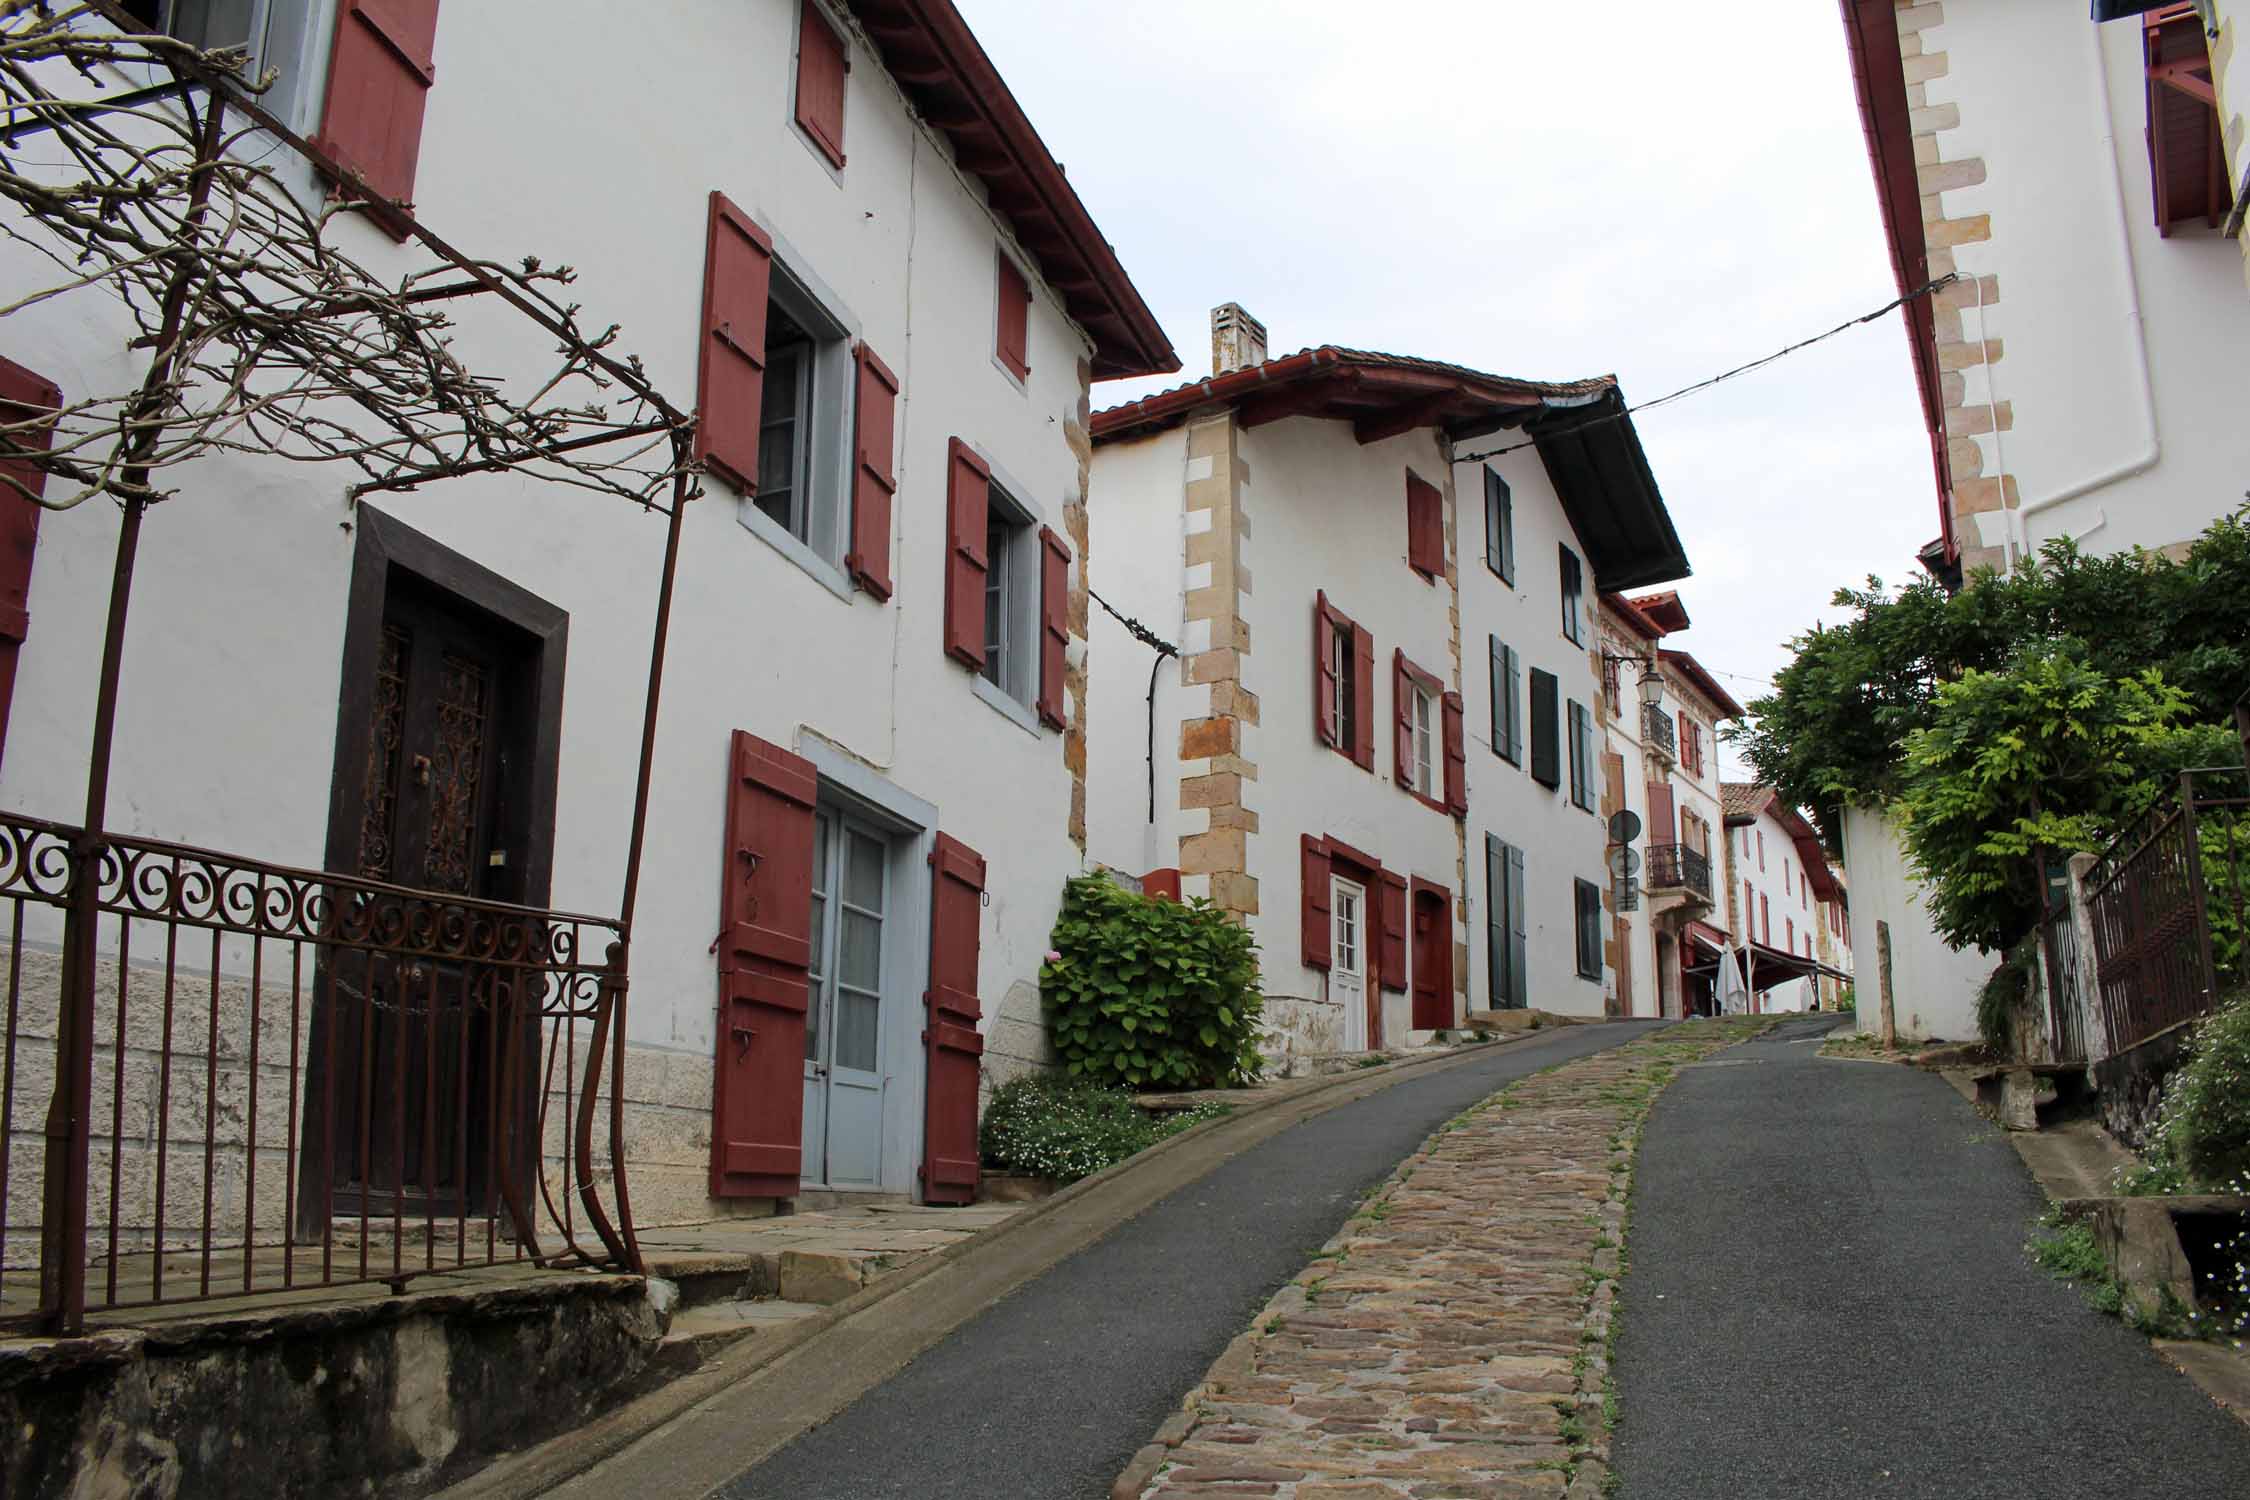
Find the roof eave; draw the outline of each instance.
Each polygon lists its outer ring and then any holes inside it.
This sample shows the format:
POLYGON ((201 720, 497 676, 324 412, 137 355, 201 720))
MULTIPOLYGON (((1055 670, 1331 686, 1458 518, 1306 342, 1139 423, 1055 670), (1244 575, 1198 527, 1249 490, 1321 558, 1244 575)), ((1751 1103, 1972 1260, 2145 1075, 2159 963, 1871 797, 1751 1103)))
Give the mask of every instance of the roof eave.
POLYGON ((1598 588, 1614 592, 1677 581, 1691 575, 1691 567, 1660 493, 1621 391, 1614 386, 1590 400, 1552 401, 1528 425, 1560 499, 1586 552, 1598 588))

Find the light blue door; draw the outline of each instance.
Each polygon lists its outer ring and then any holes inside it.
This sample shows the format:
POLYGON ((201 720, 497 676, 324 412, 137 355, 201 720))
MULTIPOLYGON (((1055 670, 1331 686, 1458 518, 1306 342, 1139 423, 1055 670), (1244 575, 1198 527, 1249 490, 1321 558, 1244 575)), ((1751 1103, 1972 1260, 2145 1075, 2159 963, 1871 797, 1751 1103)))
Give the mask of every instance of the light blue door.
POLYGON ((890 843, 878 830, 826 810, 817 814, 812 907, 811 1003, 806 1048, 803 1171, 807 1184, 846 1189, 880 1188, 884 1092, 881 1041, 890 843))

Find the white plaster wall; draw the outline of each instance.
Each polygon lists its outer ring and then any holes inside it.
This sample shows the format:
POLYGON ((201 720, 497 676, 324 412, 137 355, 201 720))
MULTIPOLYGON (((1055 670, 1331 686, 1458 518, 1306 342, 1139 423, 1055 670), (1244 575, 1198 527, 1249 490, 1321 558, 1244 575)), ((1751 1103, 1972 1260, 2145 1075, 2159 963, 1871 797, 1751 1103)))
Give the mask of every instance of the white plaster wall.
MULTIPOLYGON (((1429 583, 1407 566, 1405 480, 1408 467, 1443 488, 1445 466, 1427 429, 1362 447, 1347 423, 1299 416, 1242 432, 1240 454, 1248 473, 1243 502, 1250 524, 1243 555, 1253 586, 1243 606, 1251 638, 1245 685, 1258 695, 1260 724, 1247 728, 1244 755, 1260 768, 1246 795, 1260 825, 1249 843, 1250 872, 1259 882, 1260 917, 1255 918, 1268 994, 1321 999, 1327 976, 1300 964, 1300 834, 1330 835, 1378 857, 1386 868, 1438 884, 1453 894, 1458 942, 1458 841, 1455 819, 1412 798, 1394 779, 1392 659, 1394 647, 1451 687, 1450 591, 1442 577, 1429 583), (1372 633, 1374 648, 1374 769, 1368 772, 1315 739, 1311 665, 1315 593, 1324 588, 1337 608, 1372 633)), ((1408 1037, 1411 990, 1385 993, 1385 1039, 1394 1045, 1408 1037)))
MULTIPOLYGON (((1089 615, 1090 653, 1088 848, 1093 860, 1136 874, 1179 865, 1179 727, 1186 703, 1195 702, 1197 717, 1208 706, 1209 688, 1183 684, 1181 662, 1170 661, 1156 671, 1155 814, 1150 820, 1148 756, 1150 659, 1153 653, 1095 605, 1089 615)), ((1186 644, 1184 558, 1186 428, 1176 427, 1144 438, 1102 444, 1094 453, 1088 513, 1095 588, 1111 603, 1178 647, 1186 644)))
POLYGON ((1844 857, 1851 885, 1851 940, 1858 1029, 1865 1034, 1881 1030, 1881 989, 1877 923, 1889 924, 1895 1024, 1900 1037, 1975 1040, 1975 997, 1999 960, 1983 950, 1956 951, 1948 946, 1931 927, 1894 826, 1880 814, 1855 805, 1845 809, 1843 831, 1844 857))
MULTIPOLYGON (((1574 699, 1593 713, 1598 697, 1598 585, 1587 563, 1582 604, 1585 646, 1574 645, 1562 634, 1559 546, 1567 542, 1585 563, 1586 555, 1534 450, 1526 449, 1489 461, 1509 484, 1513 498, 1516 582, 1512 589, 1485 565, 1482 462, 1455 465, 1455 487, 1462 500, 1460 576, 1470 804, 1468 855, 1473 901, 1469 926, 1472 1005, 1490 1007, 1491 977, 1484 926, 1491 899, 1485 876, 1485 838, 1489 832, 1525 851, 1527 1003, 1563 1015, 1600 1016, 1609 980, 1584 979, 1576 973, 1574 879, 1605 885, 1605 834, 1599 808, 1600 746, 1595 746, 1595 812, 1574 807, 1569 798, 1568 703, 1574 699), (1501 759, 1491 747, 1489 638, 1496 634, 1522 657, 1517 706, 1524 724, 1522 766, 1501 759), (1531 778, 1530 675, 1535 667, 1557 675, 1561 780, 1552 792, 1531 778)), ((1635 776, 1628 756, 1627 781, 1635 776)))
MULTIPOLYGON (((592 326, 615 320, 659 387, 682 407, 693 403, 707 191, 720 187, 813 266, 902 381, 892 603, 841 599, 738 523, 739 498, 716 482, 686 521, 633 972, 633 1040, 708 1055, 728 732, 739 726, 786 746, 812 728, 939 809, 941 826, 987 856, 992 870, 979 977, 988 1023, 1010 987, 1033 980, 1064 879, 1082 863, 1066 832, 1070 790, 1060 734, 1028 732, 980 701, 940 648, 945 444, 955 434, 979 444, 1058 532, 1078 471, 1064 433, 1081 400, 1077 364, 1090 346, 1035 278, 1028 390, 992 364, 993 263, 1001 230, 862 45, 854 43, 844 173, 831 173, 790 123, 792 0, 666 0, 637 14, 632 47, 617 48, 614 10, 586 0, 491 0, 444 9, 415 194, 422 219, 470 253, 571 263, 592 326), (687 129, 660 111, 592 109, 581 81, 598 66, 619 96, 698 101, 687 129)), ((227 458, 175 474, 183 494, 148 519, 123 674, 112 826, 317 867, 323 851, 351 533, 341 471, 227 458)), ((612 499, 487 477, 375 503, 571 613, 552 901, 563 908, 614 911, 621 879, 663 524, 612 499)), ((95 502, 44 519, 0 797, 12 810, 77 820, 116 513, 95 502)), ((97 295, 77 295, 11 316, 7 353, 75 394, 129 384, 140 360, 121 353, 125 325, 97 295)), ((461 348, 479 369, 544 357, 549 340, 526 323, 466 308, 461 348)), ((374 230, 351 223, 337 232, 378 273, 396 274, 416 261, 374 230)), ((0 258, 0 285, 24 286, 21 258, 0 258)))
MULTIPOLYGON (((1922 32, 1924 51, 1946 53, 1950 71, 1926 84, 1930 106, 1958 105, 1961 124, 1936 136, 1942 160, 1984 159, 1987 181, 1941 194, 1945 216, 1991 215, 1993 240, 1957 248, 1962 273, 1999 276, 2000 300, 1981 318, 1973 306, 1964 312, 1965 338, 1999 340, 2004 355, 1994 366, 1966 370, 1967 399, 2013 402, 2014 429, 1980 437, 1985 474, 2014 473, 2024 505, 2019 545, 2071 534, 2099 553, 2183 541, 2241 502, 2250 434, 2241 421, 2241 351, 2250 340, 2242 249, 2196 220, 2161 238, 2154 227, 2139 26, 2128 21, 2093 26, 2082 7, 2042 0, 1946 0, 1943 25, 1922 32)), ((2001 546, 2006 519, 1991 513, 1974 519, 1987 545, 2001 546)))
MULTIPOLYGON (((1744 922, 1757 939, 1785 952, 1805 953, 1810 926, 1822 920, 1818 905, 1803 888, 1803 862, 1782 823, 1762 811, 1752 824, 1728 831, 1738 841, 1735 876, 1738 886, 1746 879, 1752 891, 1770 906, 1770 938, 1763 922, 1755 923, 1754 912, 1744 922), (1760 868, 1758 835, 1764 838, 1764 866, 1760 868), (1748 836, 1746 852, 1739 841, 1748 836)), ((1765 989, 1759 1002, 1764 1011, 1798 1011, 1811 1008, 1815 993, 1813 981, 1801 978, 1765 989)))

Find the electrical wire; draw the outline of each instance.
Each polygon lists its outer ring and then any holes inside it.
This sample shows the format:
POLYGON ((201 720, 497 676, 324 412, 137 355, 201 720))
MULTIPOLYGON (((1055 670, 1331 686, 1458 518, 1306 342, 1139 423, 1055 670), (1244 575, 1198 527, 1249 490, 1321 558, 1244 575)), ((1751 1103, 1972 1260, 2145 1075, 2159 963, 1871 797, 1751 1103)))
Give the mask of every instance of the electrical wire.
MULTIPOLYGON (((1660 407, 1761 368, 1862 325, 1876 321, 1904 305, 1964 278, 1956 271, 1931 280, 1872 311, 1849 320, 1829 330, 1791 344, 1762 357, 1648 401, 1629 406, 1620 411, 1571 425, 1569 430, 1575 432, 1660 407)), ((1478 462, 1533 446, 1540 440, 1532 438, 1492 449, 1456 456, 1455 462, 1478 462)))

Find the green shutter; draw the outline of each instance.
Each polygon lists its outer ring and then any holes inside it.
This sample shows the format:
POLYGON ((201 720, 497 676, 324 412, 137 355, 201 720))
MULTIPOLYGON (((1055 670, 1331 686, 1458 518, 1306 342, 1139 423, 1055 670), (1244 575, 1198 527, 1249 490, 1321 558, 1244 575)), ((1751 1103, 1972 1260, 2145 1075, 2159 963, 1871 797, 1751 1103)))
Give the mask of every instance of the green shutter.
POLYGON ((1527 928, 1524 901, 1524 861, 1521 849, 1510 846, 1505 849, 1507 868, 1506 888, 1508 903, 1508 1005, 1513 1008, 1526 1008, 1528 995, 1526 953, 1527 928))
POLYGON ((1534 668, 1530 675, 1531 774, 1536 781, 1551 789, 1558 787, 1562 779, 1562 751, 1558 679, 1551 673, 1534 668))
POLYGON ((1508 1002, 1509 950, 1506 845, 1489 832, 1486 836, 1485 863, 1487 902, 1488 1009, 1505 1009, 1508 1002))
POLYGON ((1515 567, 1512 516, 1512 494, 1506 481, 1487 465, 1485 473, 1487 549, 1487 566, 1512 588, 1515 581, 1515 567))

